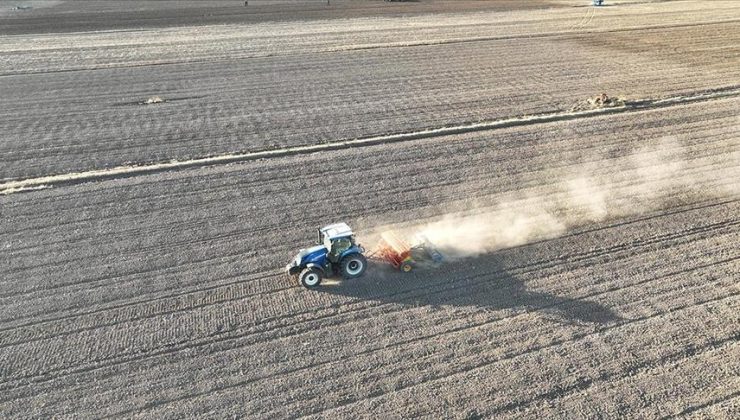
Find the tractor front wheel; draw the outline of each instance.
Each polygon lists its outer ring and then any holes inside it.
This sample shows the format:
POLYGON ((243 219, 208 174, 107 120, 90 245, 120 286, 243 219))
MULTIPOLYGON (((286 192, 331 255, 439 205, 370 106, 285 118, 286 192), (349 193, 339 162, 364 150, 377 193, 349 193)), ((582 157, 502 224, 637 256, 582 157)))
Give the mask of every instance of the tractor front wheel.
POLYGON ((315 268, 306 268, 300 272, 298 277, 300 284, 306 288, 313 288, 318 287, 322 280, 322 273, 319 269, 315 268))
POLYGON ((367 268, 367 261, 365 257, 361 254, 352 254, 343 258, 340 265, 343 278, 348 279, 352 279, 357 278, 363 275, 367 268))

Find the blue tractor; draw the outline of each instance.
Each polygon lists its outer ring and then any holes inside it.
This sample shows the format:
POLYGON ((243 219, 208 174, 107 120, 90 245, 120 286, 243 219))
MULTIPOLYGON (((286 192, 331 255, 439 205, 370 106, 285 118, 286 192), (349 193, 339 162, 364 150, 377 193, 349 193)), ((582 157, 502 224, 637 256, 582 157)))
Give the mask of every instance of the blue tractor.
POLYGON ((352 229, 345 223, 337 223, 318 229, 318 245, 300 251, 286 267, 286 271, 291 275, 297 276, 299 283, 307 288, 314 288, 320 285, 323 278, 336 275, 340 275, 345 279, 357 278, 363 275, 367 267, 367 260, 363 254, 365 250, 356 243, 352 229))

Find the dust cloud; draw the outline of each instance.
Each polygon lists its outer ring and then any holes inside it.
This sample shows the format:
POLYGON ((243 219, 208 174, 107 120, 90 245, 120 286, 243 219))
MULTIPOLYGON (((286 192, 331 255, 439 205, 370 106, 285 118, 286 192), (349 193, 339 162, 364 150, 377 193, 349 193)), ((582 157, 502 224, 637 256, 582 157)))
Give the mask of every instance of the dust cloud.
POLYGON ((546 186, 518 192, 499 199, 494 206, 476 206, 463 212, 451 213, 432 223, 410 229, 404 233, 410 236, 420 233, 424 235, 450 258, 464 258, 558 236, 576 226, 658 210, 672 203, 710 196, 721 197, 740 197, 740 151, 736 142, 718 154, 702 151, 701 146, 682 146, 676 138, 668 137, 653 142, 623 156, 608 158, 600 157, 587 160, 594 163, 577 165, 575 169, 557 171, 549 174, 550 181, 546 186))

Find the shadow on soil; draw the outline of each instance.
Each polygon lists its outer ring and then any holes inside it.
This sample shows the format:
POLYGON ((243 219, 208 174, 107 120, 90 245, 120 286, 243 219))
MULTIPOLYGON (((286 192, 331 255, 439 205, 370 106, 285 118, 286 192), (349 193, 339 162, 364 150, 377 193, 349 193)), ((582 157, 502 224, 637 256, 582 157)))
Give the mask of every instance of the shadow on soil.
POLYGON ((366 274, 361 279, 338 281, 326 281, 316 292, 405 305, 412 307, 427 306, 473 307, 485 310, 496 310, 517 309, 541 313, 557 321, 572 324, 592 323, 605 324, 616 322, 621 319, 615 312, 600 304, 584 299, 573 299, 527 289, 523 281, 506 272, 496 255, 487 255, 446 264, 437 268, 421 268, 411 273, 401 273, 382 263, 371 263, 366 274))

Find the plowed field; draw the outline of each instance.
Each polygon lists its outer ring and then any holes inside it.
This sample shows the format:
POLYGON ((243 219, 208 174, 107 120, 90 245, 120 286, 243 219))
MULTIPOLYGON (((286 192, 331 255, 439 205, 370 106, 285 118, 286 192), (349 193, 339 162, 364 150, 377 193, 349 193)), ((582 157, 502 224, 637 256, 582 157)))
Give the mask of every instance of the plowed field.
POLYGON ((558 0, 520 7, 513 1, 330 2, 209 2, 132 2, 127 10, 110 2, 23 2, 30 10, 0 2, 0 192, 0 416, 4 418, 242 418, 625 418, 737 418, 740 404, 740 3, 729 1, 608 1, 604 8, 585 7, 591 2, 558 0), (296 251, 314 241, 316 226, 346 220, 369 249, 382 229, 427 233, 449 257, 444 266, 403 274, 374 261, 364 277, 352 281, 327 280, 316 290, 303 289, 281 271, 296 251), (604 92, 625 102, 616 108, 593 109, 586 100, 604 92), (203 159, 231 156, 228 164, 203 159), (153 95, 166 102, 144 104, 153 95))

